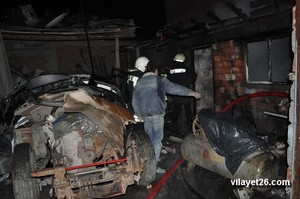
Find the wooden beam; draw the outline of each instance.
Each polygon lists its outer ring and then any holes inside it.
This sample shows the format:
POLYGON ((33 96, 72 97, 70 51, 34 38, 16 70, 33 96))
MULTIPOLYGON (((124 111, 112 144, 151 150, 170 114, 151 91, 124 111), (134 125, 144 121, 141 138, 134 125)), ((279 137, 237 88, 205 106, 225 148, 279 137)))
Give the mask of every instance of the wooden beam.
POLYGON ((193 36, 189 36, 188 38, 181 39, 177 41, 180 45, 187 47, 193 47, 212 44, 221 41, 233 39, 250 38, 254 38, 256 34, 258 36, 264 34, 273 34, 278 31, 287 33, 291 31, 291 11, 289 10, 283 12, 257 18, 241 22, 241 23, 229 26, 205 33, 199 34, 193 36))
POLYGON ((251 9, 254 8, 255 8, 268 5, 272 4, 271 0, 253 0, 255 1, 250 1, 249 4, 251 9))
POLYGON ((276 11, 273 6, 274 5, 267 5, 263 7, 261 7, 250 12, 250 16, 253 17, 268 15, 271 13, 277 12, 276 11))
MULTIPOLYGON (((85 30, 81 29, 55 29, 51 30, 37 29, 30 28, 32 29, 24 28, 2 27, 0 29, 0 33, 2 33, 4 40, 26 40, 49 41, 53 41, 58 40, 56 41, 81 40, 86 40, 85 30)), ((120 38, 120 39, 127 38, 136 38, 135 31, 136 27, 129 27, 127 28, 115 28, 93 29, 88 29, 88 35, 90 40, 100 40, 120 38)))
POLYGON ((222 22, 222 20, 211 11, 210 11, 206 14, 207 16, 208 17, 217 22, 218 23, 222 22))
POLYGON ((230 9, 237 15, 242 19, 245 20, 247 19, 247 15, 246 14, 242 12, 242 10, 238 8, 230 2, 228 2, 227 1, 226 6, 230 9))

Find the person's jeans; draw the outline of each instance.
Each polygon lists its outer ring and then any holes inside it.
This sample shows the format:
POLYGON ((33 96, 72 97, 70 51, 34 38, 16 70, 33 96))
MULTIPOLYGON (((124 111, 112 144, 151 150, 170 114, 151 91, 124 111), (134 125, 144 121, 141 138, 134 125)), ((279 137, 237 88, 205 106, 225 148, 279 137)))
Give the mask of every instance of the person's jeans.
POLYGON ((144 117, 144 127, 146 132, 150 138, 151 140, 155 151, 156 159, 157 163, 159 160, 160 154, 162 146, 162 142, 164 134, 164 115, 156 115, 152 116, 148 116, 144 117))

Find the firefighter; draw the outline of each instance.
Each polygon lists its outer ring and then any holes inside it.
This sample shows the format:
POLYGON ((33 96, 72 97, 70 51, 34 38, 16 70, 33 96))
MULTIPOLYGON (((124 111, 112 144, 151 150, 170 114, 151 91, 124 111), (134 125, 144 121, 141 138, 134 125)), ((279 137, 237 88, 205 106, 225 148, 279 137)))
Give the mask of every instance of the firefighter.
MULTIPOLYGON (((172 68, 168 77, 171 82, 182 85, 183 86, 188 88, 193 89, 196 79, 197 75, 193 72, 192 68, 187 66, 185 62, 185 55, 181 53, 179 53, 175 55, 174 60, 174 64, 172 68)), ((185 111, 186 122, 185 126, 184 126, 186 130, 190 130, 192 126, 193 113, 192 108, 192 100, 190 97, 180 96, 172 96, 173 110, 173 127, 178 128, 179 121, 178 119, 180 115, 183 110, 185 111)))
POLYGON ((135 64, 135 68, 133 69, 129 69, 128 71, 127 86, 129 101, 129 107, 132 111, 133 110, 132 105, 132 96, 133 90, 137 82, 143 75, 146 70, 146 67, 149 61, 148 57, 142 56, 138 58, 137 57, 135 64))

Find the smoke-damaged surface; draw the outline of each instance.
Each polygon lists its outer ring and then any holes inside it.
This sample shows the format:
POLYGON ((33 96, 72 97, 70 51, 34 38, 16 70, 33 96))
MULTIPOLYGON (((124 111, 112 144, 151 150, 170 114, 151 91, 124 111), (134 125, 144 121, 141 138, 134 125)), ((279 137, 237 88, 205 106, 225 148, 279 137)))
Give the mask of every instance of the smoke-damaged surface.
POLYGON ((251 127, 245 123, 238 123, 230 120, 222 113, 214 113, 207 109, 202 109, 198 114, 198 118, 211 145, 218 154, 225 157, 227 169, 232 173, 230 174, 234 174, 245 157, 255 151, 259 148, 263 150, 267 150, 266 143, 262 139, 255 135, 251 127))

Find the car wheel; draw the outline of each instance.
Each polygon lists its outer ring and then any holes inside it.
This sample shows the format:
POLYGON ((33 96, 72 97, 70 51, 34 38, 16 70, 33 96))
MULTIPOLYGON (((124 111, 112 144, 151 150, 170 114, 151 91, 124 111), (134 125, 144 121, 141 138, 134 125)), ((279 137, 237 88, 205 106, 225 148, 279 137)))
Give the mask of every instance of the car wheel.
POLYGON ((36 179, 32 178, 31 175, 31 171, 35 171, 34 153, 32 150, 31 145, 27 143, 23 143, 15 146, 15 147, 13 155, 13 159, 12 178, 13 188, 15 199, 36 199, 39 197, 39 193, 38 186, 36 179))
POLYGON ((131 132, 127 140, 127 147, 130 146, 131 141, 134 140, 137 146, 138 151, 145 160, 145 164, 143 170, 140 175, 139 185, 143 186, 147 186, 151 184, 155 179, 156 173, 156 161, 155 154, 153 146, 149 137, 145 132, 145 131, 140 129, 131 132))

